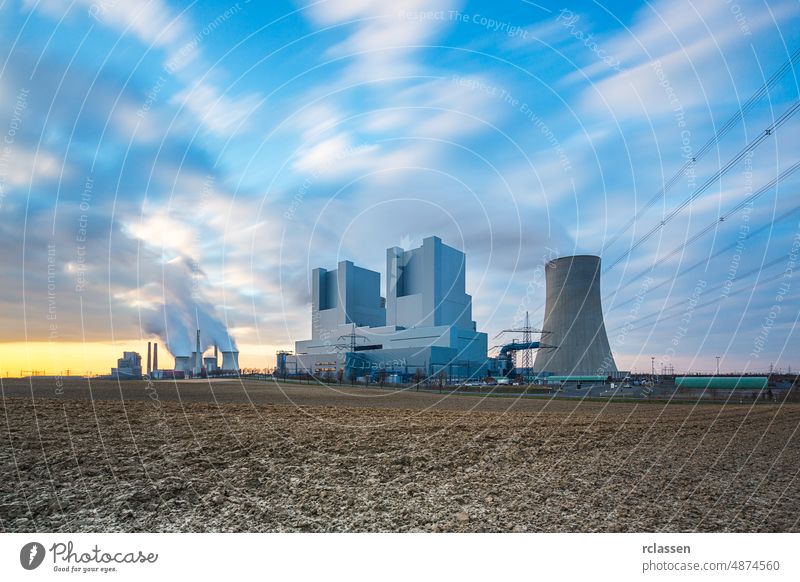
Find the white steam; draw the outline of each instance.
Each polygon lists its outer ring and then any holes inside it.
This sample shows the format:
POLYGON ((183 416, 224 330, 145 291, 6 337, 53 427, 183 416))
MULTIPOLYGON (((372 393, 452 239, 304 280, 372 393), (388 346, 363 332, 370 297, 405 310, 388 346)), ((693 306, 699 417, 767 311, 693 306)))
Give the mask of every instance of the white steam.
POLYGON ((185 257, 179 257, 164 264, 162 272, 162 304, 155 310, 142 312, 141 317, 145 332, 158 336, 172 356, 188 356, 195 348, 196 329, 201 329, 201 347, 204 351, 213 345, 217 345, 221 351, 236 350, 236 343, 227 330, 227 326, 218 315, 216 308, 204 295, 201 285, 205 280, 205 275, 193 261, 185 257))

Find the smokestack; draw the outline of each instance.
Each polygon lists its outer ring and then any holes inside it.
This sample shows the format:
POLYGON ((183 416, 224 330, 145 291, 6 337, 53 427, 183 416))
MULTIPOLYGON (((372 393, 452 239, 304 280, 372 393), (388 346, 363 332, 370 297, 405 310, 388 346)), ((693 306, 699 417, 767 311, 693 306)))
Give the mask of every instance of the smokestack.
POLYGON ((151 365, 151 342, 148 341, 147 358, 147 373, 148 377, 150 375, 152 370, 151 365))
POLYGON ((218 347, 216 343, 215 342, 214 349, 214 354, 215 368, 219 361, 218 358, 218 347))
POLYGON ((153 356, 153 371, 157 371, 158 369, 158 343, 156 342, 154 343, 153 356))
POLYGON ((202 369, 202 353, 200 341, 200 331, 201 330, 197 329, 196 336, 196 358, 194 363, 195 369, 195 374, 200 376, 202 369))

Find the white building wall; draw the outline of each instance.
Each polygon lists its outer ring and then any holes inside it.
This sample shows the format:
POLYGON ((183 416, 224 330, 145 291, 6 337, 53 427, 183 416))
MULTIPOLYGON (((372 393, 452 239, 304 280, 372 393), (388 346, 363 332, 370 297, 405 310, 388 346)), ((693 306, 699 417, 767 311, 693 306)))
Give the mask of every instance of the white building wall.
POLYGON ((328 271, 322 268, 315 268, 312 272, 312 339, 328 339, 337 332, 339 326, 354 323, 360 326, 384 326, 386 318, 385 310, 382 306, 383 300, 380 296, 380 274, 354 265, 351 261, 341 261, 335 270, 328 271))
POLYGON ((471 297, 465 292, 465 254, 455 249, 443 244, 440 238, 432 236, 424 239, 421 248, 405 251, 397 246, 387 250, 387 287, 386 292, 387 324, 405 327, 420 327, 444 325, 452 325, 474 330, 471 307, 471 297))
MULTIPOLYGON (((295 354, 320 356, 326 362, 331 355, 349 351, 350 336, 355 329, 357 346, 380 346, 384 350, 400 350, 436 348, 439 359, 446 357, 448 362, 464 361, 483 362, 487 359, 488 338, 485 333, 478 333, 472 320, 471 297, 465 290, 465 254, 444 244, 438 237, 427 237, 420 248, 407 251, 398 247, 387 248, 386 300, 380 297, 380 274, 358 267, 349 261, 341 261, 335 270, 314 269, 312 273, 312 339, 296 342, 295 354)), ((371 357, 380 358, 375 349, 361 352, 369 353, 371 357)))

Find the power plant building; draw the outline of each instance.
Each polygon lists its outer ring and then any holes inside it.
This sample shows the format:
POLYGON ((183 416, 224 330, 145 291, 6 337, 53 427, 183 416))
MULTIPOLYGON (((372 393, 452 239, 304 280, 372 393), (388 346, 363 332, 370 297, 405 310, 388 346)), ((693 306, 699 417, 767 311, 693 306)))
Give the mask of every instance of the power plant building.
POLYGON ((546 263, 546 296, 545 313, 542 330, 542 342, 554 348, 537 351, 534 368, 539 373, 546 372, 560 376, 617 376, 617 369, 605 330, 600 291, 601 262, 600 257, 588 255, 560 257, 546 263))
POLYGON ((123 351, 123 357, 117 360, 117 367, 111 368, 110 378, 117 379, 140 380, 142 377, 142 359, 139 353, 130 351, 123 351))
POLYGON ((200 330, 197 330, 195 348, 190 355, 175 355, 174 372, 180 372, 187 376, 197 377, 206 374, 221 375, 238 374, 240 370, 238 361, 239 351, 233 349, 222 352, 222 362, 219 364, 218 348, 215 343, 213 350, 213 355, 205 356, 202 347, 200 330))
POLYGON ((495 362, 487 357, 487 334, 478 331, 472 317, 472 297, 465 292, 465 254, 443 243, 437 236, 425 238, 420 248, 407 250, 397 247, 387 248, 385 297, 380 296, 380 274, 342 260, 334 270, 317 268, 312 271, 312 339, 295 342, 295 355, 282 355, 279 363, 287 373, 308 373, 318 377, 341 372, 358 377, 372 375, 382 371, 395 376, 410 376, 421 370, 427 377, 443 373, 456 378, 482 377, 490 371, 495 362))

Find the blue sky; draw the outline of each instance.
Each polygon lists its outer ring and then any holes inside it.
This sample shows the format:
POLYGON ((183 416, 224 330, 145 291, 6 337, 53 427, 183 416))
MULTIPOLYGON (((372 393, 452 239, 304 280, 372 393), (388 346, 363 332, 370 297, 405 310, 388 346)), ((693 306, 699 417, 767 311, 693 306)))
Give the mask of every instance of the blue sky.
POLYGON ((145 339, 163 317, 162 303, 182 297, 181 279, 239 343, 245 365, 270 366, 276 350, 310 334, 308 275, 313 266, 333 267, 342 258, 383 273, 387 246, 415 246, 432 233, 468 254, 468 286, 479 328, 493 336, 529 310, 534 323, 541 323, 544 293, 542 263, 556 255, 600 253, 607 267, 602 286, 610 340, 622 368, 650 369, 650 358, 683 369, 711 370, 720 354, 725 369, 799 366, 797 325, 800 282, 792 262, 800 229, 798 175, 792 175, 722 222, 718 218, 800 159, 799 122, 793 117, 640 245, 639 241, 798 99, 797 70, 791 68, 714 147, 626 232, 622 228, 800 45, 800 8, 795 1, 574 3, 549 7, 530 2, 368 1, 198 3, 28 0, 0 6, 0 130, 5 147, 0 165, 0 256, 5 269, 0 342, 52 340, 50 306, 58 305, 58 341, 121 342, 145 339))

